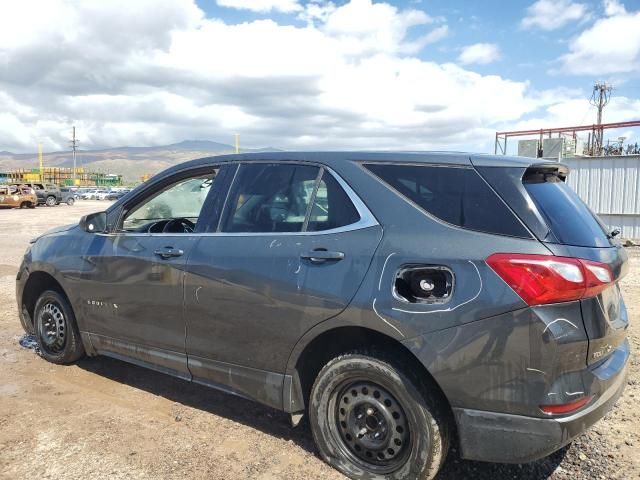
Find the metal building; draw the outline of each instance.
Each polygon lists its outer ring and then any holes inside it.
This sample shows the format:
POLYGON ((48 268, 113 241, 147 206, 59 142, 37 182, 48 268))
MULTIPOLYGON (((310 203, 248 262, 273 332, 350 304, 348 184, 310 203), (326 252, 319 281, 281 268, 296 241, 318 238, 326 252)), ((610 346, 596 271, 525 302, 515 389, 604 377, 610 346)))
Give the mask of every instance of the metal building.
POLYGON ((606 224, 611 228, 616 227, 621 229, 621 237, 627 239, 640 240, 640 155, 624 155, 622 156, 592 157, 565 158, 561 161, 570 167, 571 172, 568 178, 568 183, 602 220, 606 224))

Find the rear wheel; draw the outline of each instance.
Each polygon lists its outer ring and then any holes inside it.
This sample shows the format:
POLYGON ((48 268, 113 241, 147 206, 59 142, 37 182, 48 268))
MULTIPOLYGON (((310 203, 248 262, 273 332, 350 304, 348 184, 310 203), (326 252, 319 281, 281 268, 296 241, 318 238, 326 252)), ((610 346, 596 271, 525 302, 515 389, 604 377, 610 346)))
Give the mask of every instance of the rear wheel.
POLYGON ((57 203, 56 197, 54 196, 48 196, 45 202, 47 206, 51 207, 56 205, 57 203))
POLYGON ((311 425, 314 438, 324 460, 352 479, 432 479, 441 467, 448 449, 449 439, 446 417, 434 395, 426 389, 419 389, 419 383, 405 374, 403 368, 390 361, 380 359, 365 353, 352 353, 335 358, 326 365, 319 374, 312 389, 309 408, 311 425))
POLYGON ((20 205, 20 209, 23 209, 29 207, 29 202, 22 202, 20 205))
POLYGON ((81 340, 74 314, 67 300, 59 293, 49 289, 41 295, 35 305, 33 322, 36 338, 42 357, 50 362, 58 364, 67 364, 72 363, 84 356, 85 352, 81 340))

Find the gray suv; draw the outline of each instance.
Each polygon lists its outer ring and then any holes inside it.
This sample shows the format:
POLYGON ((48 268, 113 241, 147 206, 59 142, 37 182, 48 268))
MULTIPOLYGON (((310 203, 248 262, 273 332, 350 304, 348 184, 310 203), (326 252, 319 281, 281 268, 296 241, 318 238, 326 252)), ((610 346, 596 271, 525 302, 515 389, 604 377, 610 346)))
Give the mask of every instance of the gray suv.
POLYGON ((524 463, 555 452, 605 415, 623 392, 629 353, 627 312, 617 284, 627 270, 627 253, 565 182, 568 168, 554 161, 451 153, 276 153, 207 157, 170 168, 121 198, 106 211, 86 216, 77 224, 53 230, 32 241, 17 276, 17 298, 23 329, 35 334, 44 359, 64 365, 88 355, 107 355, 242 396, 290 413, 294 425, 307 413, 319 453, 330 464, 353 479, 429 479, 436 475, 455 437, 463 458, 497 462, 524 463))

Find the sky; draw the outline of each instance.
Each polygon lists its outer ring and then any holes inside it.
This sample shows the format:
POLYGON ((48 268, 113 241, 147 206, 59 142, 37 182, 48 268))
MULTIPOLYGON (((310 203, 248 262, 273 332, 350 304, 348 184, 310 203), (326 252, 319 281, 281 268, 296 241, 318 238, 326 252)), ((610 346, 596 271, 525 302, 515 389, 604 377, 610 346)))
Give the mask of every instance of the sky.
MULTIPOLYGON (((211 140, 231 144, 237 132, 244 147, 273 147, 291 150, 374 149, 493 151, 495 131, 595 123, 595 109, 589 103, 594 81, 609 81, 614 87, 603 121, 640 120, 640 0, 513 0, 509 1, 411 0, 98 0, 25 0, 3 3, 0 12, 0 151, 33 152, 41 142, 45 151, 65 150, 72 126, 76 125, 81 149, 163 145, 187 139, 211 140)), ((640 141, 640 130, 605 131, 605 138, 627 137, 630 142, 640 141)))

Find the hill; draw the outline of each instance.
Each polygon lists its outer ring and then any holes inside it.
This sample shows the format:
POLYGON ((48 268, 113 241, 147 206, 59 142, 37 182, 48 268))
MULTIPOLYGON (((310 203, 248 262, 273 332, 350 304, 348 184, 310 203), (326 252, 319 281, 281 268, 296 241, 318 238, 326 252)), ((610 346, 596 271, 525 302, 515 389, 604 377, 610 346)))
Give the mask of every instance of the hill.
MULTIPOLYGON (((234 153, 234 146, 206 140, 186 140, 178 143, 160 146, 140 147, 117 147, 108 149, 92 150, 80 150, 76 152, 77 166, 95 172, 121 174, 128 183, 138 181, 143 174, 153 174, 178 163, 197 158, 234 153)), ((19 154, 3 151, 0 154, 0 171, 22 168, 29 169, 38 167, 38 153, 29 153, 19 154)), ((43 154, 44 165, 48 167, 73 167, 72 152, 64 151, 62 152, 48 152, 43 154)), ((243 149, 242 152, 274 151, 273 147, 262 149, 243 149)))

